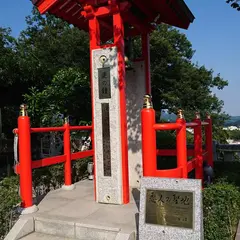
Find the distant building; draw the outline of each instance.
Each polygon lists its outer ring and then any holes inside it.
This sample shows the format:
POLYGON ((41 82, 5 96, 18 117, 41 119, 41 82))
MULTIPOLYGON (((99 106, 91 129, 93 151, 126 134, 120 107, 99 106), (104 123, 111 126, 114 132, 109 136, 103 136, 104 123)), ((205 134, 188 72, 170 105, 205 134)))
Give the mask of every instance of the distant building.
POLYGON ((224 127, 223 130, 230 130, 231 131, 236 130, 240 130, 238 127, 234 126, 230 126, 228 127, 224 127))

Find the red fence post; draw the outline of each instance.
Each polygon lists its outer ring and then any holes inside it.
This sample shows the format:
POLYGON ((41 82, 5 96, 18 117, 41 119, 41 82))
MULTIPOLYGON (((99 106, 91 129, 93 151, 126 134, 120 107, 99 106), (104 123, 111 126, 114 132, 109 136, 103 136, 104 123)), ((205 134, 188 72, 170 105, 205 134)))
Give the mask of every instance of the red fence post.
POLYGON ((142 134, 142 156, 143 172, 143 176, 146 177, 154 177, 157 168, 156 143, 156 131, 153 127, 155 123, 155 111, 153 108, 150 95, 145 95, 144 98, 144 103, 143 108, 141 112, 142 134))
POLYGON ((181 128, 177 129, 176 143, 177 147, 177 166, 178 168, 182 168, 182 178, 188 178, 187 163, 187 149, 186 130, 186 122, 183 116, 182 111, 183 110, 179 110, 178 113, 178 119, 177 117, 176 123, 177 123, 181 124, 181 128))
POLYGON ((203 179, 203 161, 202 144, 202 131, 200 115, 197 111, 194 121, 194 122, 198 124, 194 129, 194 157, 197 158, 196 163, 195 175, 196 179, 203 179))
POLYGON ((64 142, 64 154, 66 158, 64 166, 64 170, 65 184, 63 185, 63 189, 68 190, 72 190, 74 189, 74 185, 72 183, 72 175, 71 158, 71 145, 70 141, 71 135, 70 137, 70 132, 69 117, 65 118, 65 121, 64 125, 65 129, 63 138, 64 142))
POLYGON ((208 124, 205 129, 205 136, 206 140, 205 144, 206 144, 207 157, 207 161, 208 165, 211 165, 209 166, 213 167, 213 148, 212 131, 212 120, 209 114, 207 114, 206 119, 207 120, 205 120, 208 124))
POLYGON ((19 146, 19 150, 20 172, 20 194, 22 202, 21 205, 23 209, 22 214, 26 214, 35 212, 39 209, 34 205, 33 206, 32 191, 32 169, 31 146, 31 138, 30 119, 27 114, 27 105, 23 104, 20 107, 20 115, 18 118, 18 124, 19 146))

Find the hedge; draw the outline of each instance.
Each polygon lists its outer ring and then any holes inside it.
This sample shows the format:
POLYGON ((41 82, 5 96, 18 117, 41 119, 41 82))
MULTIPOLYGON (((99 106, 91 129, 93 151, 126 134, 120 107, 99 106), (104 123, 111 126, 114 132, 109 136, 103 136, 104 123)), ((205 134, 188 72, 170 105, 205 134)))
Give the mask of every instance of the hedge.
MULTIPOLYGON (((233 166, 229 163, 219 163, 214 165, 217 176, 216 182, 206 187, 203 192, 203 202, 204 224, 204 232, 205 240, 234 240, 238 222, 240 218, 240 192, 237 185, 239 182, 239 175, 234 173, 239 172, 240 164, 233 164, 233 166), (228 176, 236 176, 236 179, 228 176), (223 175, 226 179, 222 179, 223 175)), ((4 236, 9 229, 9 220, 11 219, 15 220, 16 216, 10 216, 11 213, 17 213, 12 210, 14 206, 20 202, 18 194, 18 177, 13 177, 7 178, 0 182, 0 240, 4 236)), ((36 191, 35 194, 40 195, 46 193, 52 188, 58 188, 63 182, 64 176, 62 164, 34 170, 33 177, 34 187, 36 191), (38 186, 44 186, 44 189, 39 190, 38 186)), ((86 172, 87 164, 90 159, 83 159, 73 163, 74 182, 81 180, 85 174, 86 177, 86 172)))
MULTIPOLYGON (((19 176, 13 176, 11 177, 7 177, 0 181, 0 239, 4 239, 5 236, 9 231, 19 217, 18 208, 20 203, 19 190, 19 176)), ((33 194, 35 197, 39 196, 44 195, 51 190, 61 187, 64 182, 64 168, 63 164, 57 164, 57 165, 36 169, 33 170, 33 187, 34 191, 33 194)), ((87 163, 92 160, 90 158, 87 158, 72 162, 72 179, 74 183, 81 180, 85 177, 87 177, 87 163)))
POLYGON ((20 201, 20 199, 18 193, 19 188, 18 181, 19 183, 18 177, 14 176, 15 177, 8 177, 4 179, 0 182, 0 239, 4 239, 3 238, 8 232, 11 228, 14 223, 18 218, 18 214, 16 210, 16 206, 20 201))
POLYGON ((203 194, 203 201, 204 223, 204 232, 205 240, 230 240, 234 239, 238 223, 240 216, 240 195, 239 188, 235 186, 224 181, 219 181, 219 182, 211 185, 204 189, 203 194))

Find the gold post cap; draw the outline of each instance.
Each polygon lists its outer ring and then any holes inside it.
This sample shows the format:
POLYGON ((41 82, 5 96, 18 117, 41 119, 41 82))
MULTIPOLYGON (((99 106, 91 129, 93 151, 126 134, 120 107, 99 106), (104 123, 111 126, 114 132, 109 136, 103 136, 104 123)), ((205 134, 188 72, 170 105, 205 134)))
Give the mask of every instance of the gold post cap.
POLYGON ((195 117, 196 119, 200 119, 201 117, 200 116, 200 112, 195 112, 195 117))
POLYGON ((21 103, 20 108, 19 116, 28 116, 28 111, 27 113, 28 106, 26 104, 22 104, 21 103))
POLYGON ((211 119, 211 115, 207 112, 206 114, 206 118, 209 119, 211 119))
POLYGON ((152 97, 148 94, 147 93, 144 97, 144 101, 143 108, 145 108, 149 109, 153 108, 152 99, 152 97))
POLYGON ((178 115, 178 119, 184 119, 183 111, 184 110, 180 109, 178 111, 177 117, 178 115))
POLYGON ((64 118, 64 122, 65 124, 69 123, 69 116, 68 116, 64 118))

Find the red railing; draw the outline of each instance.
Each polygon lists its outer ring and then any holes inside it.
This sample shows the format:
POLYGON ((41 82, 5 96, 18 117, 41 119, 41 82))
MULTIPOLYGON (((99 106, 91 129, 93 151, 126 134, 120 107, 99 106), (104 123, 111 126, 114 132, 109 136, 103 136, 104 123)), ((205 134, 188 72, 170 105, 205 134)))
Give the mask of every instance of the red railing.
POLYGON ((72 185, 71 166, 71 161, 74 160, 83 158, 93 156, 94 152, 93 149, 81 152, 71 153, 70 131, 92 131, 92 126, 70 126, 68 121, 61 127, 52 127, 30 128, 30 118, 24 114, 18 117, 18 128, 13 130, 14 134, 18 134, 19 144, 19 163, 15 167, 15 172, 20 175, 20 194, 22 202, 22 208, 28 208, 33 206, 32 193, 32 169, 49 166, 60 163, 64 163, 64 177, 65 187, 69 187, 72 185), (31 133, 42 133, 45 132, 63 132, 63 139, 64 153, 63 155, 45 158, 40 160, 32 161, 31 154, 31 133))
POLYGON ((213 167, 212 131, 212 123, 211 119, 208 115, 206 120, 202 123, 199 114, 196 114, 196 118, 191 123, 186 123, 180 110, 176 123, 163 123, 157 124, 155 121, 155 112, 153 108, 148 106, 148 108, 143 108, 141 113, 142 123, 142 145, 143 167, 143 176, 150 177, 158 177, 181 178, 188 178, 188 173, 195 169, 195 179, 203 179, 203 159, 205 159, 209 165, 213 167), (176 130, 176 149, 156 149, 156 131, 161 131, 164 130, 176 130), (157 170, 157 156, 177 156, 177 167, 173 169, 161 170, 157 170), (187 149, 186 128, 194 128, 194 149, 187 149), (202 127, 205 127, 205 149, 202 148, 202 127), (192 159, 188 161, 188 157, 193 157, 192 159))

